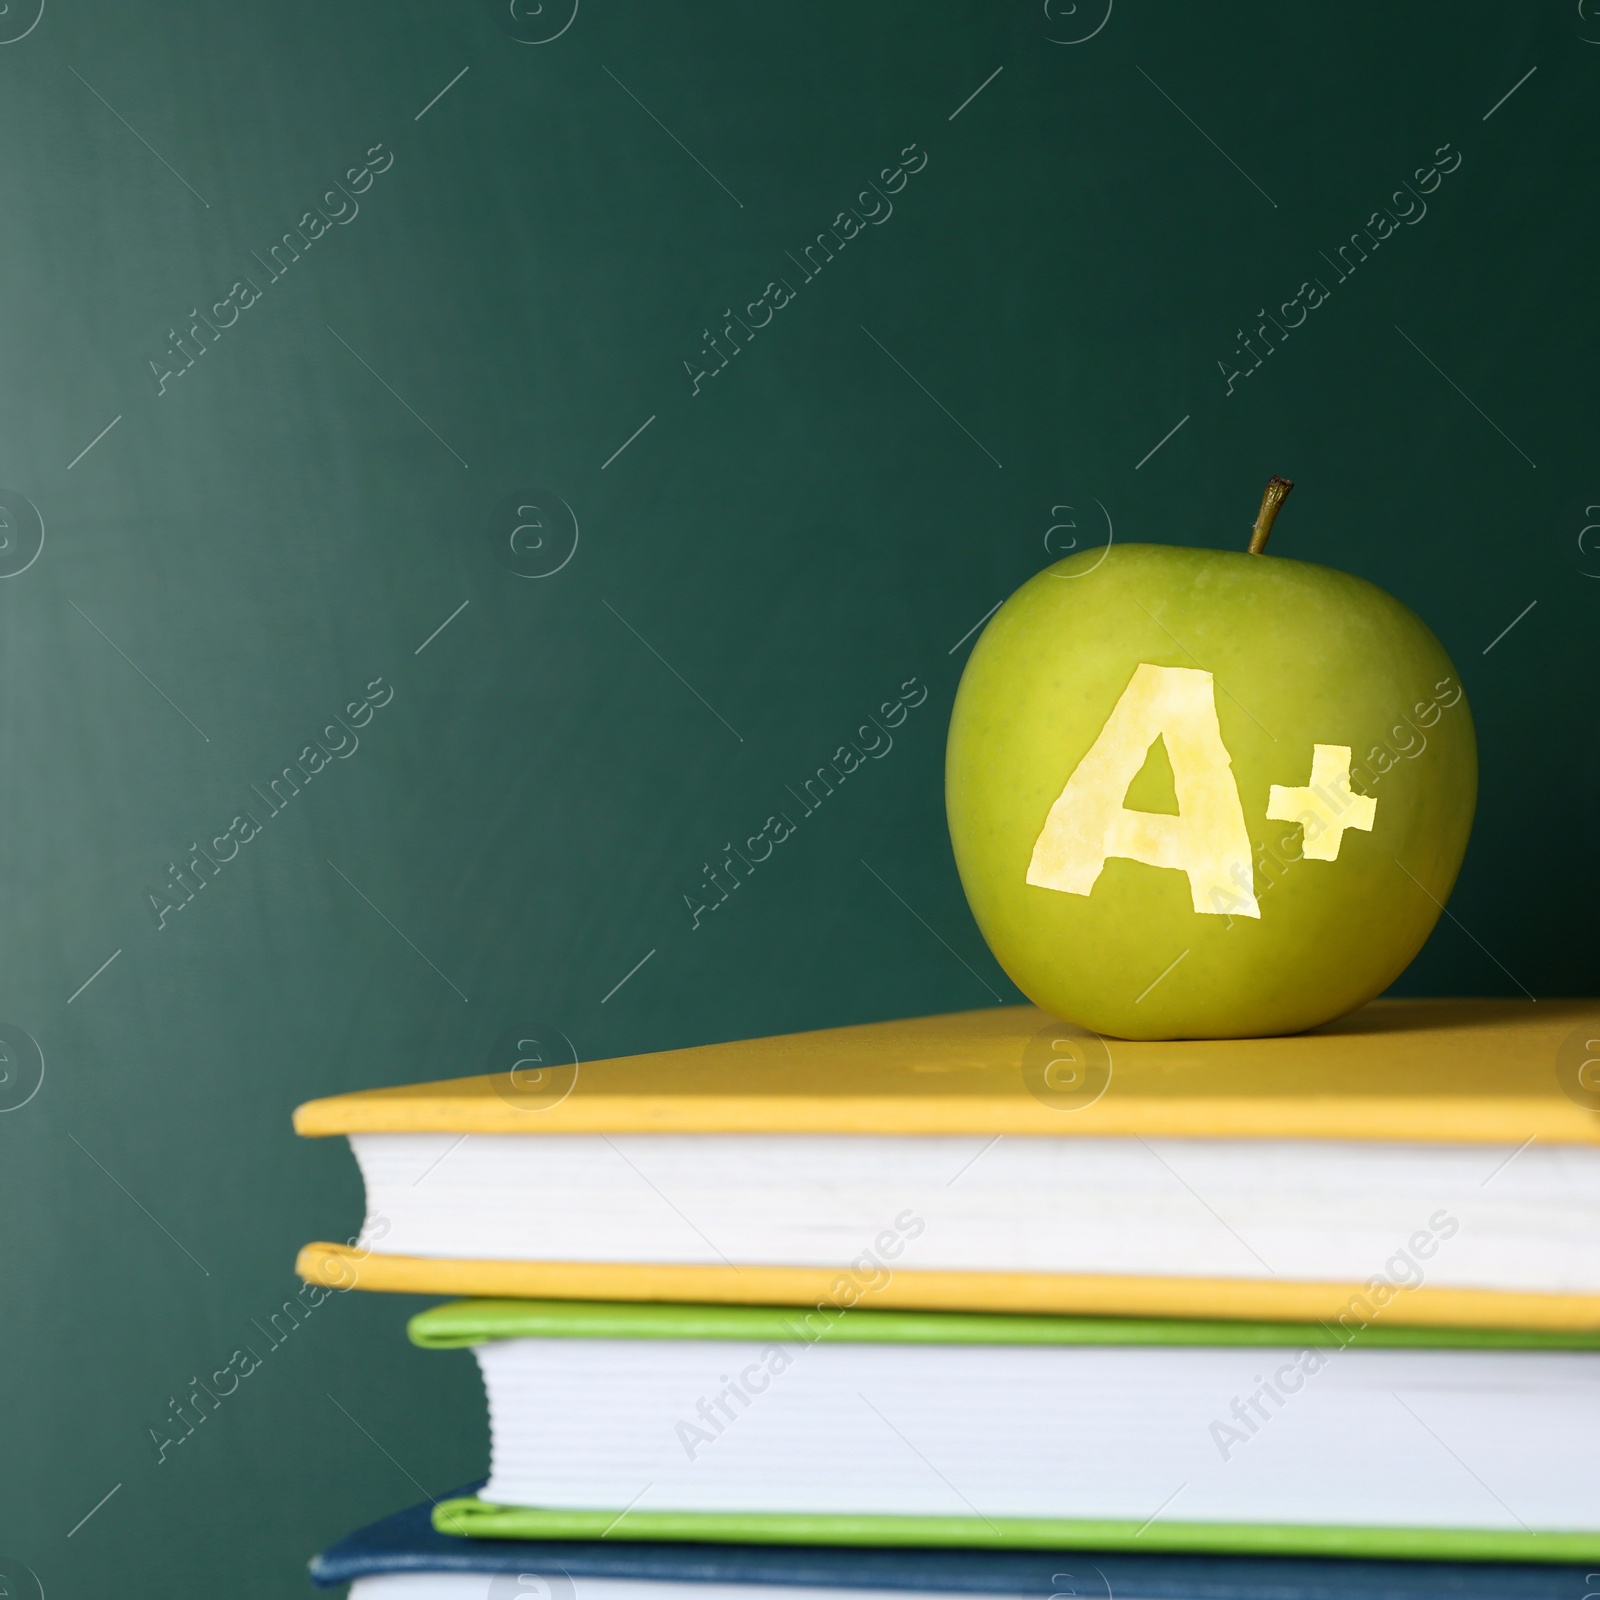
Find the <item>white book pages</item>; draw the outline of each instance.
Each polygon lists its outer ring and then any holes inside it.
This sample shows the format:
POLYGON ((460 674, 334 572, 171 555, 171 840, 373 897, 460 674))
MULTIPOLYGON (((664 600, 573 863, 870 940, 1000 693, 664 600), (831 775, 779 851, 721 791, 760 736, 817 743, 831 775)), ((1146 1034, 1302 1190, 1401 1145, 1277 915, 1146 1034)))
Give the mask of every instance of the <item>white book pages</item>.
POLYGON ((861 1262, 865 1272, 905 1269, 1136 1275, 1359 1282, 1576 1293, 1600 1291, 1600 1149, 1308 1141, 808 1135, 456 1135, 355 1134, 350 1141, 367 1183, 368 1245, 376 1254, 543 1261, 840 1266, 861 1262))
POLYGON ((937 1346, 807 1342, 533 1339, 498 1341, 477 1347, 491 1410, 492 1472, 482 1497, 490 1502, 564 1508, 1112 1519, 1498 1529, 1600 1530, 1600 1356, 1595 1353, 1347 1348, 937 1346))

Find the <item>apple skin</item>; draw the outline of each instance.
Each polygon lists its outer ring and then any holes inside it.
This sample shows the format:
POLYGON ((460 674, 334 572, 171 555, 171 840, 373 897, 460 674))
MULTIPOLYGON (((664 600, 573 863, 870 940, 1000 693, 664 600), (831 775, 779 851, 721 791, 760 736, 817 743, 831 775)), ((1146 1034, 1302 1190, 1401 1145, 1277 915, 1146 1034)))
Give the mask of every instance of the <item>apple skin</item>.
MULTIPOLYGON (((1452 661, 1416 614, 1376 586, 1337 570, 1267 555, 1156 545, 1122 545, 1068 557, 1030 579, 997 612, 975 645, 956 694, 947 746, 945 799, 956 864, 975 919, 999 963, 1028 998, 1054 1016, 1102 1034, 1132 1039, 1243 1037, 1299 1032, 1341 1015, 1381 993, 1408 965, 1431 932, 1458 874, 1476 806, 1477 763, 1474 725, 1452 661), (1142 664, 1207 670, 1251 845, 1259 918, 1196 912, 1185 872, 1112 856, 1087 896, 1028 883, 1030 861, 1048 814, 1142 664), (1352 749, 1352 793, 1375 798, 1371 831, 1345 830, 1336 860, 1297 859, 1311 830, 1267 817, 1270 787, 1308 784, 1314 743, 1352 749)), ((1170 777, 1163 805, 1136 792, 1156 774, 1140 771, 1126 809, 1175 811, 1170 777)))

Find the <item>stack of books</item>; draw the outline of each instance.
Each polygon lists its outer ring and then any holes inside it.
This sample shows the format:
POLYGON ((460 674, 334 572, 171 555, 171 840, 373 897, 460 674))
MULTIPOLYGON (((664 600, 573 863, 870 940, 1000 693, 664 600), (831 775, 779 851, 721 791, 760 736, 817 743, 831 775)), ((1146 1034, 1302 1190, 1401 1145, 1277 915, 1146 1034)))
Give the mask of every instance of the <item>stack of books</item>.
POLYGON ((466 1296, 413 1317, 409 1336, 425 1349, 472 1349, 484 1377, 493 1442, 487 1480, 351 1536, 312 1563, 313 1577, 367 1600, 461 1600, 535 1593, 592 1600, 736 1600, 739 1588, 973 1594, 1274 1600, 1440 1596, 1582 1597, 1600 1546, 1600 1119, 1563 1079, 1564 1048, 1593 1005, 1386 1001, 1294 1039, 1104 1042, 1021 1006, 336 1096, 298 1109, 299 1133, 347 1136, 367 1183, 367 1227, 354 1245, 309 1244, 297 1270, 323 1286, 466 1296))

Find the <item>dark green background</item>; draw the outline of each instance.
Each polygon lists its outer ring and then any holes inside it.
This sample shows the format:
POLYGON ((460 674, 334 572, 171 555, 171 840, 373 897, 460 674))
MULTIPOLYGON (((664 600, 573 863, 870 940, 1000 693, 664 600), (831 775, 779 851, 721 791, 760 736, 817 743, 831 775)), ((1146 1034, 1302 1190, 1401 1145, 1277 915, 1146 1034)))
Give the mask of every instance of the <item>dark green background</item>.
POLYGON ((1275 548, 1369 577, 1419 610, 1456 658, 1477 716, 1484 774, 1479 820, 1452 911, 1400 986, 1406 993, 1559 994, 1593 989, 1595 669, 1597 460, 1594 133, 1600 50, 1573 6, 1117 6, 1105 28, 1034 5, 584 7, 554 43, 517 43, 488 4, 50 5, 32 34, 0 50, 0 481, 40 507, 49 533, 39 561, 0 586, 5 828, 0 1014, 43 1046, 43 1089, 1 1122, 6 1302, 1 1549, 57 1593, 298 1594, 309 1554, 356 1524, 477 1474, 486 1458, 481 1396, 469 1359, 408 1350, 401 1298, 337 1296, 273 1352, 252 1331, 291 1291, 295 1247, 359 1227, 360 1183, 342 1142, 297 1143, 290 1108, 328 1091, 477 1071, 505 1028, 557 1028, 592 1057, 1013 999, 967 916, 942 826, 943 727, 973 624, 1067 541, 1147 540, 1239 546, 1268 473, 1299 480, 1275 548), (207 840, 371 678, 396 688, 352 757, 319 778, 161 932, 143 902, 190 840, 207 840), (913 675, 932 689, 885 757, 853 779, 697 932, 682 902, 722 840, 742 838, 913 675), (1217 370, 1256 307, 1281 301, 1445 142, 1464 155, 1419 224, 1388 243, 1231 399, 1217 370), (929 154, 886 223, 853 244, 696 398, 683 371, 711 317, 747 301, 911 142, 929 154), (189 306, 207 307, 378 141, 396 160, 337 228, 159 398, 145 365, 189 306), (583 530, 574 560, 540 582, 514 576, 490 554, 490 513, 527 484, 564 496, 583 530), (163 1465, 149 1439, 190 1374, 211 1372, 249 1339, 265 1362, 163 1465), (1395 331, 1398 323, 1515 445, 1395 331))

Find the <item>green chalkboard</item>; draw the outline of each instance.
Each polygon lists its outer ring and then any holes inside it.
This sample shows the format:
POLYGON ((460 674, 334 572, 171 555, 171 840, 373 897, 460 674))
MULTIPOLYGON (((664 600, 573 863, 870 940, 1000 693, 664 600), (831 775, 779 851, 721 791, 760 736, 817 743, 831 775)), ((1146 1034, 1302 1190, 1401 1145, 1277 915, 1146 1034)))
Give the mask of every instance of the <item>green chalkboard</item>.
POLYGON ((359 1522, 476 1476, 487 1441, 471 1362, 407 1346, 408 1301, 350 1294, 286 1317, 296 1246, 359 1227, 360 1185, 343 1145, 292 1138, 292 1105, 325 1092, 481 1070, 506 1031, 542 1030, 586 1057, 1015 1000, 967 916, 942 825, 944 723, 969 642, 985 613, 1054 555, 1114 538, 1240 546, 1269 473, 1298 480, 1274 547, 1369 577, 1420 611, 1454 654, 1476 712, 1484 771, 1478 826, 1451 912, 1400 987, 1409 994, 1580 994, 1594 985, 1595 633, 1600 611, 1592 126, 1600 88, 1600 28, 1578 6, 1018 4, 615 7, 592 1, 126 6, 14 0, 0 15, 0 649, 4 915, 0 919, 0 1203, 6 1291, 0 1561, 11 1594, 112 1592, 261 1597, 299 1593, 306 1557, 359 1522), (788 798, 888 700, 908 707, 885 747, 802 816, 788 798), (785 807, 798 824, 762 868, 697 921, 708 873, 785 807), (234 1385, 185 1432, 194 1381, 224 1388, 234 1385))

